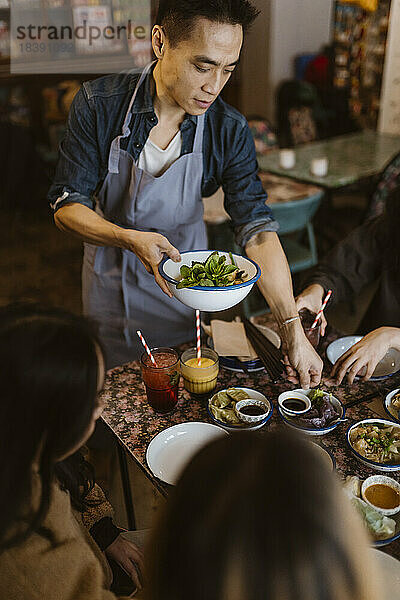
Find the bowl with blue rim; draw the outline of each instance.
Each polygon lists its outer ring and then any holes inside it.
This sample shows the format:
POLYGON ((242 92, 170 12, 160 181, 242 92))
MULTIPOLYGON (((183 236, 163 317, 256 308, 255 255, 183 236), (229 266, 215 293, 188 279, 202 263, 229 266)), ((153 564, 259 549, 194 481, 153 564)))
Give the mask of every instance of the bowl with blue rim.
POLYGON ((200 311, 214 312, 228 309, 238 304, 248 295, 261 274, 261 269, 253 260, 230 252, 203 250, 182 252, 180 262, 175 262, 169 258, 164 259, 159 266, 159 272, 166 282, 168 287, 175 298, 187 306, 200 311), (242 275, 233 279, 238 274, 242 275))
POLYGON ((278 410, 281 418, 286 425, 307 435, 314 436, 322 436, 332 431, 344 420, 345 414, 345 407, 339 399, 329 392, 323 390, 307 389, 292 390, 295 394, 304 395, 311 399, 311 406, 308 411, 298 415, 294 415, 290 414, 279 405, 278 410))

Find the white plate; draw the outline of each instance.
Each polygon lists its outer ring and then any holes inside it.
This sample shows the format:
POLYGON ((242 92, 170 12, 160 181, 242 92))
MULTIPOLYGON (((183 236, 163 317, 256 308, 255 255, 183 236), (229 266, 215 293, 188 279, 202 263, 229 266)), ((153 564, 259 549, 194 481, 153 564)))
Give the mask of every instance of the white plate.
MULTIPOLYGON (((288 415, 278 406, 279 413, 285 424, 292 428, 302 432, 307 435, 314 436, 321 436, 326 434, 336 428, 344 417, 345 413, 345 408, 338 398, 327 392, 325 392, 326 395, 330 395, 332 403, 339 411, 339 417, 328 426, 320 429, 312 428, 308 428, 296 423, 298 417, 292 417, 288 415)), ((308 396, 312 390, 297 389, 292 391, 300 392, 308 396)))
MULTIPOLYGON (((254 284, 259 278, 261 274, 261 269, 255 262, 241 255, 233 254, 236 265, 247 273, 248 279, 243 283, 226 287, 202 287, 198 286, 190 288, 177 289, 177 284, 180 279, 180 267, 184 265, 191 266, 192 261, 197 261, 204 262, 210 255, 214 251, 210 250, 181 252, 181 260, 178 264, 168 258, 159 264, 159 272, 166 281, 169 288, 172 293, 180 302, 194 309, 209 312, 214 312, 224 310, 233 307, 242 301, 250 292, 254 284)), ((223 252, 219 251, 219 256, 227 256, 227 264, 230 264, 230 257, 228 252, 223 252)))
POLYGON ((395 409, 392 405, 391 401, 393 396, 395 396, 399 391, 400 393, 400 388, 398 388, 393 390, 386 396, 384 404, 384 407, 389 416, 393 419, 398 423, 400 423, 400 420, 398 414, 400 412, 399 409, 395 409))
POLYGON ((203 447, 213 440, 227 434, 225 431, 215 425, 201 422, 188 422, 175 425, 164 430, 154 437, 149 444, 146 453, 146 460, 150 469, 155 476, 162 481, 171 485, 175 485, 181 474, 194 455, 203 447))
MULTIPOLYGON (((247 431, 253 431, 262 428, 271 419, 273 412, 273 405, 263 394, 251 388, 239 387, 235 386, 235 389, 243 390, 253 399, 259 400, 265 403, 268 408, 268 412, 265 418, 260 422, 253 425, 229 425, 222 421, 215 418, 210 408, 212 397, 208 402, 207 407, 207 411, 211 420, 217 425, 228 432, 247 431)), ((226 391, 226 390, 219 390, 219 392, 226 391)))
POLYGON ((378 569, 383 588, 380 592, 380 600, 394 600, 399 597, 400 583, 400 561, 384 552, 374 549, 369 550, 378 569))
MULTIPOLYGON (((400 352, 394 348, 390 348, 382 360, 378 364, 370 380, 373 381, 377 381, 392 376, 400 370, 400 352)), ((362 336, 345 336, 334 341, 327 347, 326 354, 328 359, 333 365, 348 350, 362 339, 362 336)))
POLYGON ((310 442, 326 465, 333 471, 335 470, 336 466, 336 461, 333 455, 330 450, 323 446, 314 442, 310 442))
POLYGON ((365 419, 351 425, 347 431, 346 436, 347 443, 350 449, 357 459, 365 465, 375 470, 385 472, 391 472, 400 471, 400 464, 393 465, 389 465, 385 463, 380 463, 366 458, 360 454, 354 449, 352 444, 350 440, 351 432, 357 427, 363 424, 371 424, 375 423, 384 425, 389 427, 394 426, 400 428, 397 424, 392 421, 376 418, 371 418, 369 419, 365 419))

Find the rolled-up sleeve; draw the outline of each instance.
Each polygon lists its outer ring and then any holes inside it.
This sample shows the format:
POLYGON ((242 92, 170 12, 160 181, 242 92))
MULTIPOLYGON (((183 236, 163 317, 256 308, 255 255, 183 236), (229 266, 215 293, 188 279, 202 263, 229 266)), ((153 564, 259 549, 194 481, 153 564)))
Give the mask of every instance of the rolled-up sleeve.
POLYGON ((233 223, 236 241, 243 248, 253 236, 262 231, 277 231, 279 227, 273 216, 271 209, 266 205, 267 195, 258 176, 258 166, 253 138, 247 123, 245 119, 235 137, 228 160, 223 172, 222 186, 225 196, 224 206, 233 223))
POLYGON ((59 149, 59 158, 53 182, 48 194, 48 198, 51 208, 55 212, 65 205, 73 202, 83 204, 93 209, 94 205, 93 195, 102 177, 102 169, 97 140, 96 121, 94 110, 87 97, 84 88, 81 88, 74 98, 69 114, 66 132, 59 149))

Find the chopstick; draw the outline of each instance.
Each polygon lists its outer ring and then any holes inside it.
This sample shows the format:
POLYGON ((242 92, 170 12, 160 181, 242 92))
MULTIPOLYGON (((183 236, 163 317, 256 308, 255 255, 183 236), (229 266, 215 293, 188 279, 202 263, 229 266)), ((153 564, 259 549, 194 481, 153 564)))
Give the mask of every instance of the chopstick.
POLYGON ((244 361, 242 360, 237 356, 235 358, 238 363, 240 364, 240 368, 248 375, 250 374, 249 371, 249 370, 244 361))
POLYGON ((260 360, 266 369, 272 380, 275 381, 281 377, 284 372, 284 368, 281 361, 282 355, 280 351, 247 319, 244 319, 243 321, 247 335, 255 350, 260 360))
POLYGON ((280 364, 283 358, 282 352, 256 327, 256 326, 247 319, 243 320, 246 329, 252 332, 257 339, 261 341, 274 359, 280 364))
POLYGON ((377 397, 381 397, 381 392, 378 390, 376 390, 367 395, 357 399, 349 402, 343 405, 345 409, 356 406, 363 403, 364 402, 371 401, 375 398, 377 397))
POLYGON ((275 351, 276 349, 266 337, 260 332, 251 324, 245 324, 246 332, 250 340, 255 346, 257 353, 261 353, 261 359, 264 357, 274 370, 275 374, 279 374, 283 371, 283 366, 280 359, 281 357, 280 353, 277 354, 275 351))

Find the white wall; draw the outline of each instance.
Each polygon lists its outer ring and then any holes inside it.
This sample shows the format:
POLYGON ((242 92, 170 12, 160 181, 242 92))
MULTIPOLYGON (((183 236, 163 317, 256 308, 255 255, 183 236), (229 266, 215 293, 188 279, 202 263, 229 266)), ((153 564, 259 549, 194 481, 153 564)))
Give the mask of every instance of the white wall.
POLYGON ((396 135, 400 135, 400 79, 399 75, 400 71, 400 42, 398 37, 400 29, 400 0, 392 0, 390 16, 390 21, 386 51, 385 67, 381 97, 381 108, 378 128, 380 132, 396 135))
POLYGON ((255 115, 266 116, 266 102, 270 95, 269 68, 268 70, 270 37, 269 32, 269 23, 270 19, 269 14, 271 0, 253 0, 253 4, 261 11, 251 30, 246 37, 242 54, 240 68, 241 92, 241 110, 246 115, 255 115))
POLYGON ((322 45, 329 43, 331 39, 331 31, 333 4, 333 0, 252 0, 262 13, 256 22, 253 30, 247 38, 242 61, 242 110, 245 114, 256 113, 262 114, 273 120, 274 112, 274 95, 278 84, 284 79, 293 77, 294 71, 293 62, 295 55, 319 51, 322 45))

